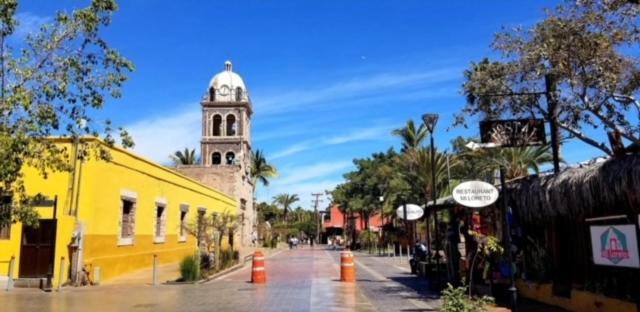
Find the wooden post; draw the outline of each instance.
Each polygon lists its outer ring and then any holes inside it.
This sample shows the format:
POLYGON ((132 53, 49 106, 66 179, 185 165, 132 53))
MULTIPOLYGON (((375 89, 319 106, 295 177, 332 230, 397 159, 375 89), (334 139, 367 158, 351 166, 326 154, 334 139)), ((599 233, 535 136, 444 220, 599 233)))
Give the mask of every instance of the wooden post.
POLYGON ((158 284, 158 258, 156 254, 154 254, 153 257, 153 273, 152 284, 153 286, 157 286, 158 284))

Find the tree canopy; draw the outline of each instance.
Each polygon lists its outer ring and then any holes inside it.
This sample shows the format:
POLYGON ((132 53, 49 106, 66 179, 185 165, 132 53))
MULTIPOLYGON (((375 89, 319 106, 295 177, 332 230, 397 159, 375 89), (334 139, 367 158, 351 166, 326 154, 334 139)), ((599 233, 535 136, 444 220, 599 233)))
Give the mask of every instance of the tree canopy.
POLYGON ((557 126, 560 132, 594 147, 611 156, 614 152, 602 139, 608 137, 601 132, 613 133, 634 145, 640 144, 638 121, 640 104, 636 99, 640 89, 640 64, 633 51, 637 51, 640 40, 640 27, 638 23, 640 7, 628 1, 620 0, 587 0, 583 1, 567 1, 546 13, 546 18, 527 30, 520 28, 504 29, 495 36, 492 46, 502 56, 497 60, 484 59, 472 65, 464 74, 465 80, 463 91, 467 98, 467 104, 456 120, 457 124, 464 124, 467 117, 477 115, 483 118, 516 117, 528 118, 532 117, 543 118, 557 126))
POLYGON ((265 186, 269 186, 269 179, 277 176, 277 171, 276 167, 271 164, 267 162, 263 152, 258 149, 251 153, 251 166, 250 170, 252 182, 253 182, 254 188, 256 187, 258 182, 265 186))
POLYGON ((195 153, 195 149, 193 149, 185 148, 184 151, 177 151, 172 155, 168 156, 174 163, 174 165, 193 165, 198 164, 199 160, 195 153))
MULTIPOLYGON (((9 40, 15 33, 19 23, 15 16, 19 3, 15 0, 1 0, 0 8, 0 194, 11 199, 10 212, 1 214, 0 224, 19 221, 34 225, 38 215, 29 205, 29 198, 22 179, 22 168, 27 165, 36 168, 45 178, 48 172, 70 170, 70 153, 50 140, 50 136, 66 136, 76 138, 82 135, 98 136, 102 133, 107 144, 115 144, 110 121, 102 123, 90 118, 93 112, 102 108, 109 98, 117 98, 121 96, 120 90, 128 75, 134 69, 133 64, 108 45, 101 35, 103 29, 111 23, 111 16, 118 9, 114 0, 94 0, 85 8, 70 12, 59 12, 51 23, 42 26, 37 32, 30 34, 23 40, 9 40)), ((98 144, 89 149, 83 141, 78 141, 75 154, 83 160, 92 154, 98 158, 108 160, 110 156, 107 149, 98 144)), ((120 128, 123 147, 131 147, 133 143, 127 132, 120 128)))

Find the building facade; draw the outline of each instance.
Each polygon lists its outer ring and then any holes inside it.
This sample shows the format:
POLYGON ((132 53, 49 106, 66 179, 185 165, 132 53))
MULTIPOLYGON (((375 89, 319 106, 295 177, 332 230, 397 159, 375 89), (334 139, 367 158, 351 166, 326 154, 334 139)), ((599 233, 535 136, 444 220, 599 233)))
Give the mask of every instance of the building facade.
POLYGON ((250 174, 251 148, 251 128, 252 104, 246 87, 243 80, 237 73, 233 72, 233 64, 227 60, 224 65, 224 70, 213 77, 209 83, 207 90, 201 101, 202 115, 201 164, 194 166, 178 166, 177 170, 182 173, 211 187, 222 191, 238 200, 236 211, 239 224, 238 231, 235 236, 240 243, 238 247, 242 253, 243 247, 251 246, 251 240, 257 228, 257 220, 253 195, 254 188, 250 174))
POLYGON ((381 218, 379 213, 375 212, 370 215, 367 222, 365 222, 365 218, 359 214, 355 214, 351 217, 341 211, 338 205, 334 204, 326 210, 323 214, 321 242, 326 243, 328 238, 335 236, 339 236, 343 237, 348 234, 347 231, 354 231, 358 234, 368 226, 370 231, 379 233, 383 227, 391 222, 391 218, 381 218))
MULTIPOLYGON (((24 168, 25 186, 30 195, 39 194, 42 199, 35 204, 40 215, 40 226, 36 229, 19 224, 13 224, 0 235, 0 279, 7 279, 9 260, 14 257, 13 278, 40 278, 52 273, 55 286, 61 275, 63 283, 69 277, 73 280, 83 268, 89 272, 93 279, 98 272, 101 280, 108 280, 123 274, 152 266, 155 254, 160 264, 178 262, 185 256, 195 253, 198 245, 195 230, 199 221, 215 213, 221 213, 237 206, 235 199, 174 171, 140 157, 120 148, 110 147, 96 139, 82 139, 82 146, 101 145, 109 150, 112 160, 107 162, 98 160, 76 161, 72 172, 53 172, 45 179, 32 168, 24 168), (64 273, 59 273, 64 262, 64 273)), ((56 139, 57 143, 72 151, 79 145, 68 139, 56 139)))

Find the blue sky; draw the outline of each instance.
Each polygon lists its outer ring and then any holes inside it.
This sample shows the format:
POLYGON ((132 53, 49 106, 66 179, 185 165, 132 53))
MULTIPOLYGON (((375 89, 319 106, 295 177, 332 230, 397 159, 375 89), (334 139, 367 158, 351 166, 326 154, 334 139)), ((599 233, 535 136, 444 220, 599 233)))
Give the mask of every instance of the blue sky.
MULTIPOLYGON (((167 163, 169 153, 185 147, 198 148, 201 133, 199 100, 204 93, 211 77, 222 70, 224 61, 230 59, 245 82, 254 105, 253 128, 253 147, 264 150, 267 156, 279 169, 280 177, 258 192, 258 200, 269 200, 279 192, 297 193, 302 198, 300 206, 311 207, 310 193, 330 189, 342 180, 342 174, 353 168, 351 160, 398 145, 398 140, 390 135, 392 129, 400 127, 409 119, 419 120, 422 113, 437 112, 441 117, 436 131, 436 144, 443 150, 456 135, 478 136, 477 120, 472 120, 470 129, 451 129, 452 115, 463 107, 464 99, 460 94, 463 70, 472 62, 493 54, 489 46, 493 35, 503 26, 531 25, 543 17, 543 8, 554 5, 557 1, 311 1, 138 1, 120 1, 120 7, 105 35, 110 44, 135 63, 136 69, 123 89, 123 99, 110 101, 97 119, 108 119, 131 130, 137 145, 135 151, 158 162, 167 163)), ((69 10, 84 5, 89 1, 25 1, 19 9, 23 32, 51 18, 57 9, 69 10)), ((570 143, 563 148, 563 155, 569 162, 582 161, 600 153, 580 143, 570 143)))

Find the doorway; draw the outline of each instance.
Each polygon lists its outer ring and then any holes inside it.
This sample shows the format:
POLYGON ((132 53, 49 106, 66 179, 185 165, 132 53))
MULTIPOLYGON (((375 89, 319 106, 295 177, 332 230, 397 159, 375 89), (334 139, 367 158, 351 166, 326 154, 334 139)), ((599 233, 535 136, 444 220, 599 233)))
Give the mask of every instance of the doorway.
POLYGON ((23 225, 22 234, 22 240, 20 254, 19 278, 33 278, 46 277, 48 273, 53 273, 53 263, 55 248, 55 240, 57 224, 57 220, 47 219, 40 219, 38 228, 23 225))

